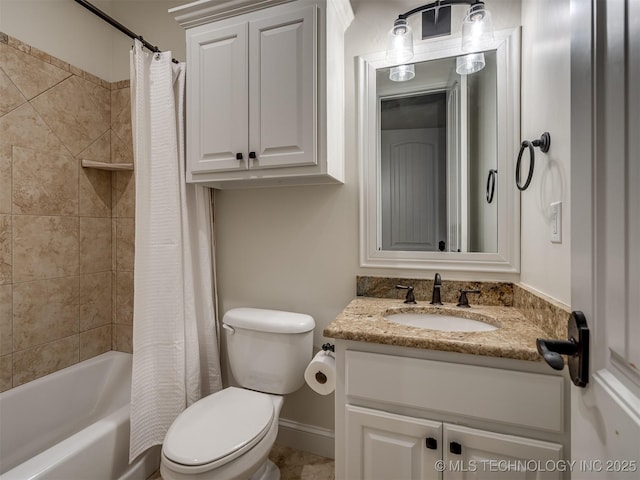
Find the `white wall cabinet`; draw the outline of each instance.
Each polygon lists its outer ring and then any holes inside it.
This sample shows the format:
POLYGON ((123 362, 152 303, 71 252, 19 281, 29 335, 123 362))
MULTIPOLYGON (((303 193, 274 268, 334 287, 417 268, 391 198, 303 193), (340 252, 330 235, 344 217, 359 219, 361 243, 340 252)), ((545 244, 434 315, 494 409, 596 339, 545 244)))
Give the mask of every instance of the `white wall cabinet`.
POLYGON ((484 360, 486 364, 472 365, 460 362, 460 354, 438 354, 439 361, 432 360, 429 351, 342 341, 336 341, 337 370, 336 405, 336 478, 340 480, 400 479, 413 480, 428 479, 451 480, 485 479, 498 480, 559 480, 565 477, 562 461, 568 458, 568 411, 565 399, 568 384, 563 376, 542 374, 535 363, 490 358, 484 360))
POLYGON ((344 178, 344 78, 343 33, 354 16, 348 1, 311 0, 247 2, 210 0, 172 9, 178 21, 187 29, 187 181, 217 188, 244 188, 248 187, 342 182, 344 178))

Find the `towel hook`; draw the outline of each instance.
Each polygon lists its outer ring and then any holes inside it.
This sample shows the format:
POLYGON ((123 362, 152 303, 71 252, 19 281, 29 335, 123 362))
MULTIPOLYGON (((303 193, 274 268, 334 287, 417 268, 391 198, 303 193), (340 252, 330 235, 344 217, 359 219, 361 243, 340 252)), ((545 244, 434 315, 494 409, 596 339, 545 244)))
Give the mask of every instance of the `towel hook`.
POLYGON ((516 165, 516 185, 519 190, 522 191, 526 190, 531 182, 535 165, 535 154, 534 147, 539 147, 543 153, 547 153, 550 146, 550 136, 549 132, 544 132, 539 139, 531 141, 526 140, 522 142, 516 165), (530 160, 528 175, 525 183, 521 185, 521 161, 524 152, 528 147, 530 160))

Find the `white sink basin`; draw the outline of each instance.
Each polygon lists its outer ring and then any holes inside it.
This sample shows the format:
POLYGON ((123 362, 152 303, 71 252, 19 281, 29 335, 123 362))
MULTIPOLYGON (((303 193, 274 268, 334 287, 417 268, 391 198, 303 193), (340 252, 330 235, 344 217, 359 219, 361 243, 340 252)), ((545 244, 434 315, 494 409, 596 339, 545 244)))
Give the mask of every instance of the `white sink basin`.
POLYGON ((400 324, 421 328, 451 332, 473 332, 492 331, 498 328, 485 322, 445 314, 423 313, 397 313, 395 314, 388 314, 383 317, 390 321, 400 324))

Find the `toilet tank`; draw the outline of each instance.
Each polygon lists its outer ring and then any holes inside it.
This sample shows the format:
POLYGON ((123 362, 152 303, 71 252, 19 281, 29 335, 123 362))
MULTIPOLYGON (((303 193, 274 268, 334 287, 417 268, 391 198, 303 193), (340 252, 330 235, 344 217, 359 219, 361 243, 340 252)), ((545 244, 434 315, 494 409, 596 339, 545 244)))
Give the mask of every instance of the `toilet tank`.
POLYGON ((242 387, 273 394, 288 394, 300 388, 304 382, 304 370, 312 357, 314 320, 310 315, 289 312, 252 308, 237 308, 228 311, 223 318, 223 324, 226 335, 227 348, 230 367, 234 378, 242 387))

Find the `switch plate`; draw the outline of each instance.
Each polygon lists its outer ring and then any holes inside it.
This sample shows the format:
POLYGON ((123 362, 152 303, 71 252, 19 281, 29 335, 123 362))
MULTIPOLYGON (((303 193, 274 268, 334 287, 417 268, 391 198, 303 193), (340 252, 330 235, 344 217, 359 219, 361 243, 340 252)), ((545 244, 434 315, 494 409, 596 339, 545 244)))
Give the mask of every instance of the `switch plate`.
POLYGON ((550 219, 551 217, 551 230, 550 239, 552 243, 562 243, 562 202, 555 202, 550 204, 551 212, 550 219))

